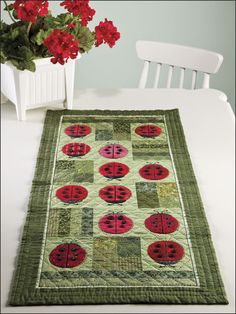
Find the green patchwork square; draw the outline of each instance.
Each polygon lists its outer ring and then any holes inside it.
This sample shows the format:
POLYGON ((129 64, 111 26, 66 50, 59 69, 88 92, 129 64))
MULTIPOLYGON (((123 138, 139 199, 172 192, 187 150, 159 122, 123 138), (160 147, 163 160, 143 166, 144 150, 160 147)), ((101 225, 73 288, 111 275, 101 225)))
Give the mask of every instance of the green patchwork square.
POLYGON ((60 160, 56 162, 55 174, 54 179, 56 184, 57 183, 75 182, 93 182, 94 176, 94 164, 92 160, 60 160))

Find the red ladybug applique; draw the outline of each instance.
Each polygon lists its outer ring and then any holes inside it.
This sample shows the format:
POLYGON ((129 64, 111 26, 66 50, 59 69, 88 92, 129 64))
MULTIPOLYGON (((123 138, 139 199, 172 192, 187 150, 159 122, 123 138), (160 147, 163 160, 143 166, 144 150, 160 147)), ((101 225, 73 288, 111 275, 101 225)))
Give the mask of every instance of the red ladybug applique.
POLYGON ((148 124, 146 125, 142 125, 138 127, 135 129, 135 133, 143 137, 153 138, 159 136, 161 134, 162 130, 161 128, 155 125, 148 124))
POLYGON ((155 262, 166 265, 170 265, 174 264, 178 262, 183 258, 184 254, 184 250, 182 246, 178 243, 173 241, 158 241, 149 245, 147 252, 148 254, 155 262))
POLYGON ((65 203, 77 203, 82 201, 87 197, 88 193, 87 189, 82 186, 76 185, 67 185, 60 188, 56 191, 56 195, 58 199, 59 199, 65 203))
POLYGON ((86 155, 90 150, 90 146, 84 143, 71 143, 64 145, 62 148, 62 152, 67 155, 71 157, 78 157, 86 155))
POLYGON ((79 124, 75 124, 77 125, 72 125, 68 127, 64 130, 65 134, 66 134, 71 137, 75 138, 80 137, 85 137, 87 135, 91 133, 91 128, 87 125, 79 124))
POLYGON ((162 234, 167 234, 175 232, 178 229, 179 225, 178 220, 172 216, 168 214, 162 213, 158 213, 152 215, 145 220, 145 224, 146 228, 152 232, 162 234))
POLYGON ((100 149, 99 152, 100 155, 106 158, 115 159, 121 158, 127 155, 128 151, 125 147, 119 144, 108 144, 100 149))
POLYGON ((148 180, 161 180, 165 178, 169 175, 169 170, 163 166, 158 164, 148 164, 141 168, 139 171, 140 176, 148 180))
POLYGON ((72 268, 78 266, 82 263, 84 262, 86 255, 86 251, 80 246, 76 244, 70 243, 65 243, 59 245, 52 250, 49 256, 49 260, 51 264, 58 267, 65 268, 72 268))
POLYGON ((133 226, 133 224, 132 220, 128 217, 122 214, 118 214, 109 214, 105 216, 99 220, 99 226, 101 230, 107 233, 116 234, 120 234, 128 232, 133 226))
POLYGON ((118 185, 117 186, 113 185, 112 185, 101 188, 99 192, 99 196, 105 201, 109 203, 122 203, 126 201, 130 198, 132 194, 130 190, 127 187, 118 185))
POLYGON ((99 169, 100 174, 107 178, 112 179, 116 179, 124 177, 129 171, 129 167, 124 164, 116 162, 111 162, 101 166, 99 169))

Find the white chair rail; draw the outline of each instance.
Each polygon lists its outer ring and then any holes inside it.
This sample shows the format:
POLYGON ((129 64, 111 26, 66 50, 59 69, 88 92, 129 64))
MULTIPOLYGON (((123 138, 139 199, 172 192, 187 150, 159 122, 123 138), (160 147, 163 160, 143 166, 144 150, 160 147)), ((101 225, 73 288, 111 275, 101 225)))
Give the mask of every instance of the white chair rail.
POLYGON ((223 56, 218 53, 206 50, 190 47, 167 43, 148 41, 137 41, 136 48, 138 58, 144 61, 144 65, 139 84, 139 88, 145 88, 147 83, 150 65, 150 63, 156 63, 156 71, 154 79, 153 88, 158 88, 162 67, 162 65, 169 65, 166 88, 171 88, 172 79, 175 68, 180 68, 180 75, 178 84, 179 88, 184 88, 186 69, 191 70, 192 74, 191 89, 196 89, 197 78, 198 72, 203 72, 202 88, 210 88, 210 75, 218 72, 219 69, 223 61, 223 56))

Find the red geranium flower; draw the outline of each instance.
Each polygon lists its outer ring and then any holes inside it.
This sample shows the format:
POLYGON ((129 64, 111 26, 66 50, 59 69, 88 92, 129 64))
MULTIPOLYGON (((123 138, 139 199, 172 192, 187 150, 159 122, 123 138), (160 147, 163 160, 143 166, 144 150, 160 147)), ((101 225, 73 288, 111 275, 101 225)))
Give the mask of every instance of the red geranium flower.
POLYGON ((29 0, 16 0, 13 5, 13 8, 17 11, 17 15, 18 19, 25 21, 32 22, 30 23, 35 23, 38 16, 42 17, 48 14, 48 1, 34 0, 35 1, 29 0))
POLYGON ((89 0, 64 0, 60 5, 65 7, 69 12, 73 13, 74 16, 80 16, 81 22, 82 25, 85 26, 88 24, 88 21, 91 21, 96 11, 89 6, 89 0))
POLYGON ((115 44, 115 43, 120 37, 120 33, 118 32, 116 27, 114 26, 112 21, 108 21, 106 18, 104 22, 100 22, 98 26, 95 27, 96 37, 97 41, 96 43, 96 47, 97 47, 103 43, 107 43, 110 47, 111 49, 115 44))
POLYGON ((76 24, 71 23, 69 24, 68 25, 69 30, 70 29, 74 29, 76 26, 76 24))
POLYGON ((54 64, 58 62, 63 65, 64 63, 68 61, 69 58, 74 59, 77 57, 79 50, 78 40, 79 39, 75 40, 74 36, 66 32, 62 31, 58 29, 55 29, 44 41, 44 45, 46 46, 50 53, 54 56, 50 61, 54 64))

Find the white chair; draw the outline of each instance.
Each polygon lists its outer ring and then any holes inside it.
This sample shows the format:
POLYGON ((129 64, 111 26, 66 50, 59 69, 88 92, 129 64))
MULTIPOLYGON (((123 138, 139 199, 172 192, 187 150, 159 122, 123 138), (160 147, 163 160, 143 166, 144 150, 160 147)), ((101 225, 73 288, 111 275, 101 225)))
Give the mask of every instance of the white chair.
POLYGON ((171 88, 172 77, 174 68, 179 67, 180 69, 179 88, 183 88, 185 75, 185 70, 188 69, 192 71, 192 78, 191 89, 196 89, 197 73, 203 72, 203 77, 202 88, 209 88, 210 84, 210 74, 217 73, 223 61, 223 56, 217 53, 206 50, 167 43, 148 41, 137 41, 136 45, 137 57, 144 61, 144 65, 141 77, 139 83, 139 88, 145 88, 147 82, 150 63, 152 62, 156 63, 156 71, 153 88, 157 88, 159 81, 162 65, 164 64, 169 66, 166 88, 171 88))

